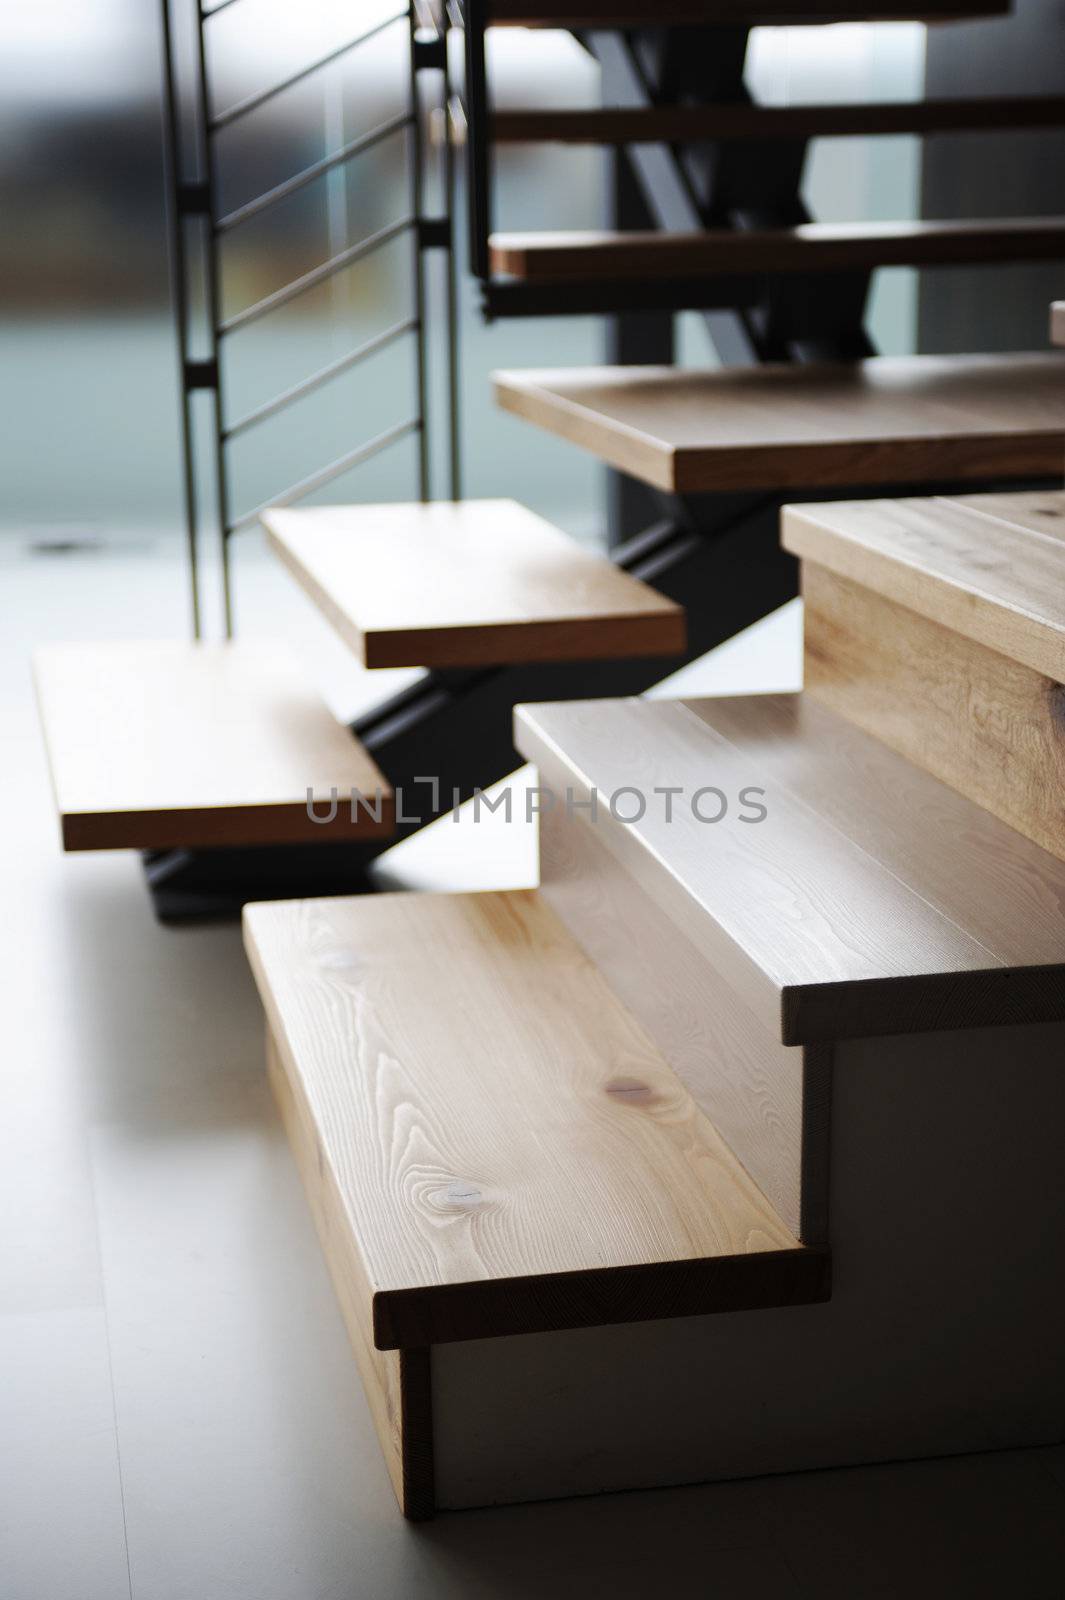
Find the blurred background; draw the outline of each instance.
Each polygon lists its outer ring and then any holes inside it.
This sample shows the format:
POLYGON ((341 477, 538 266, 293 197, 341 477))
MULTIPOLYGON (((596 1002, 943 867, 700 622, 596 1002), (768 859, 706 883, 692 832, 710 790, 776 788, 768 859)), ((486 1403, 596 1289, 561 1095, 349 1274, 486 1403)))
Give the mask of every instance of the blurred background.
MULTIPOLYGON (((46 554, 106 546, 181 553, 176 359, 169 304, 162 160, 159 9, 145 0, 35 0, 32 6, 5 7, 0 22, 0 163, 4 200, 0 348, 6 400, 0 443, 0 538, 46 554)), ((601 360, 603 334, 595 318, 483 324, 463 273, 462 324, 466 493, 516 495, 584 538, 596 538, 602 518, 601 469, 575 451, 493 411, 487 375, 496 366, 576 364, 601 360)), ((219 135, 222 204, 229 210, 402 109, 407 88, 405 28, 401 23, 219 135)), ((223 258, 224 312, 236 310, 395 218, 407 209, 404 131, 229 236, 223 258)), ((286 308, 234 335, 225 349, 227 404, 239 415, 404 314, 409 303, 410 242, 402 238, 286 308)), ((404 340, 249 434, 232 451, 232 490, 238 513, 410 412, 414 356, 404 340)), ((750 87, 768 102, 918 96, 923 84, 924 28, 896 25, 756 30, 750 56, 750 87)), ((377 0, 242 0, 212 21, 209 38, 217 110, 289 74, 396 6, 377 0)), ((914 139, 820 141, 810 165, 806 199, 822 220, 919 214, 919 158, 914 139)), ((604 189, 597 151, 505 146, 499 153, 498 226, 567 228, 598 225, 604 189)), ((568 34, 505 31, 492 38, 491 76, 500 106, 596 104, 597 68, 568 34)), ((414 442, 408 438, 320 492, 320 499, 402 499, 414 495, 414 442)), ((881 272, 871 313, 873 338, 886 353, 913 349, 916 322, 914 274, 881 272)), ((715 360, 703 323, 685 316, 680 346, 685 363, 715 360)), ((239 562, 254 560, 255 535, 242 542, 239 562)))

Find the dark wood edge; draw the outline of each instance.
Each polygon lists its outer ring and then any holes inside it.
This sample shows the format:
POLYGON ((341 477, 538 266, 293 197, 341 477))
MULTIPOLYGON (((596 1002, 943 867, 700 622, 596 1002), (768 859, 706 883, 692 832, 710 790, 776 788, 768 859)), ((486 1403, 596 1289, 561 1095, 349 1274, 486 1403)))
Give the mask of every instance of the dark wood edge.
POLYGON ((432 1517, 436 1511, 431 1354, 428 1348, 403 1349, 399 1354, 400 1391, 402 1412, 401 1433, 402 1513, 409 1521, 422 1521, 432 1517))
POLYGON ((380 824, 363 810, 353 827, 341 792, 336 821, 313 824, 307 815, 305 802, 284 802, 279 804, 99 813, 61 812, 63 850, 70 852, 122 849, 202 849, 268 845, 333 843, 393 835, 395 831, 395 801, 391 791, 382 797, 380 824))
POLYGON ((432 1344, 820 1302, 829 1298, 832 1287, 828 1251, 799 1248, 731 1256, 441 1285, 375 1293, 373 1307, 374 1340, 378 1349, 410 1349, 432 1344))
POLYGON ((800 1171, 800 1238, 805 1246, 828 1249, 830 1240, 831 1115, 832 1105, 834 1047, 827 1042, 803 1046, 800 1171))
POLYGON ((672 604, 671 608, 651 612, 566 619, 476 625, 456 624, 453 629, 434 627, 378 631, 368 628, 364 635, 365 665, 371 669, 418 666, 427 668, 508 665, 536 659, 554 662, 660 656, 665 660, 686 650, 686 619, 682 607, 672 604))
POLYGON ((782 993, 782 1041, 787 1045, 820 1043, 840 1039, 1065 1021, 1065 963, 1036 966, 1008 967, 906 976, 785 988, 782 993))

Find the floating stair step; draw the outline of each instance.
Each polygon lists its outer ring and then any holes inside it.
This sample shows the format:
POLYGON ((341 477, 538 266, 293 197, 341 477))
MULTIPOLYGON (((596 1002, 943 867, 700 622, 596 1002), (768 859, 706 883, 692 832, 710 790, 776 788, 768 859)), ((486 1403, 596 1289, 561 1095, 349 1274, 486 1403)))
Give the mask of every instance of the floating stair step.
POLYGON ((997 220, 830 224, 812 223, 781 230, 704 230, 690 233, 638 232, 495 233, 489 241, 492 271, 530 282, 606 281, 749 274, 872 270, 881 266, 931 266, 1065 258, 1065 217, 997 220))
POLYGON ((495 111, 491 124, 492 138, 499 143, 553 142, 571 144, 615 145, 656 142, 792 140, 824 137, 926 134, 966 131, 1006 131, 1065 126, 1065 96, 1033 96, 958 98, 888 102, 770 105, 742 103, 699 106, 664 105, 632 108, 512 109, 495 111))
POLYGON ((1054 353, 994 356, 876 358, 844 365, 769 365, 741 369, 681 370, 671 367, 612 367, 501 372, 494 375, 496 401, 505 409, 589 451, 627 474, 674 493, 1041 476, 1059 473, 1065 444, 1065 362, 1054 353))
POLYGON ((1065 302, 1055 302, 1051 309, 1051 342, 1059 346, 1065 346, 1065 302))
POLYGON ((1065 663, 1065 494, 1053 493, 839 503, 785 509, 783 543, 802 560, 806 639, 806 681, 809 692, 1065 860, 1065 737, 1063 731, 1065 663))
POLYGON ((268 1018, 271 1074, 320 1233, 397 1493, 409 1516, 432 1511, 432 1419, 445 1429, 456 1411, 438 1349, 457 1342, 822 1300, 827 1294, 827 1256, 800 1246, 594 967, 535 891, 464 896, 402 894, 256 905, 245 910, 246 945, 268 1018))
POLYGON ((283 646, 259 644, 193 644, 137 641, 46 646, 36 654, 34 666, 39 704, 65 850, 195 848, 335 841, 394 831, 393 792, 367 752, 334 717, 283 646), (308 790, 320 802, 315 811, 324 820, 333 793, 341 799, 334 820, 314 822, 308 812, 308 790), (352 821, 351 791, 367 798, 352 821))
POLYGON ((716 0, 712 7, 703 0, 671 0, 667 6, 656 8, 646 0, 540 0, 486 0, 487 21, 497 25, 570 28, 604 26, 750 24, 824 24, 842 21, 939 20, 961 20, 971 17, 1006 14, 1010 10, 1008 0, 972 0, 963 4, 955 0, 871 0, 867 6, 836 0, 825 6, 815 6, 811 0, 716 0))
POLYGON ((455 667, 526 662, 676 655, 685 649, 684 610, 602 558, 586 552, 559 530, 512 500, 335 507, 268 512, 263 519, 276 552, 340 634, 370 668, 406 666, 455 667))

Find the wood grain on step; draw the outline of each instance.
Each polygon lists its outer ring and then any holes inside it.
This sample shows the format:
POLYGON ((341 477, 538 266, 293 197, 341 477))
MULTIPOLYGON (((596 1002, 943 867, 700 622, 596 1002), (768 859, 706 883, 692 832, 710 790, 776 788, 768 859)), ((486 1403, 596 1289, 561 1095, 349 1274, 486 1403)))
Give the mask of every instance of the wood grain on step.
POLYGON ((318 1140, 316 1161, 337 1185, 372 1295, 375 1344, 384 1348, 817 1298, 826 1291, 824 1262, 803 1251, 638 1025, 548 907, 533 892, 463 896, 395 895, 254 906, 245 909, 246 944, 285 1069, 295 1074, 318 1140))

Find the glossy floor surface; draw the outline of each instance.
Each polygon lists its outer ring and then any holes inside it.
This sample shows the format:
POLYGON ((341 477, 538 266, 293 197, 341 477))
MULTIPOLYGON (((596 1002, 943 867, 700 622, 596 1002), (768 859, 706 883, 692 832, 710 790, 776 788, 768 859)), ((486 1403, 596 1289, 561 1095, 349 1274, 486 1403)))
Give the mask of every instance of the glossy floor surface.
MULTIPOLYGON (((1057 1595, 1065 1566, 1065 1450, 1023 1451, 455 1515, 412 1529, 398 1516, 310 1219, 264 1080, 260 1012, 235 925, 164 930, 153 921, 136 859, 128 855, 60 856, 29 684, 28 652, 33 640, 182 631, 182 594, 174 561, 148 549, 30 558, 12 545, 0 549, 0 716, 4 750, 0 858, 4 1047, 0 1083, 0 1595, 9 1600, 441 1600, 678 1596, 725 1600, 1057 1595)), ((482 822, 445 823, 396 852, 385 869, 394 886, 507 887, 534 880, 532 829, 482 822)), ((798 670, 798 617, 794 606, 684 679, 684 691, 789 688, 798 670)), ((334 666, 341 659, 281 600, 280 624, 334 666)), ((274 580, 263 578, 261 616, 269 622, 274 580)), ((353 680, 333 687, 338 698, 366 691, 353 680)))

